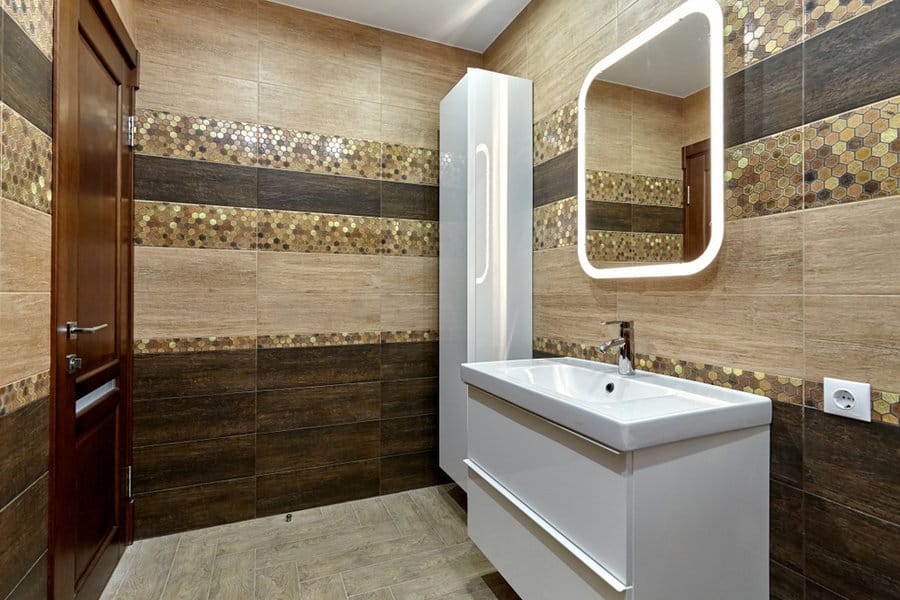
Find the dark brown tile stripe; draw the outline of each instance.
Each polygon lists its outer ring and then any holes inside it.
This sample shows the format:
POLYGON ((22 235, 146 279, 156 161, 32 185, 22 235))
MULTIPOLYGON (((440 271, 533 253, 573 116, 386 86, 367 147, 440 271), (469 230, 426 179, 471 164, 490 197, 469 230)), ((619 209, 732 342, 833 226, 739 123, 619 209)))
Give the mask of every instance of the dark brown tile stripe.
POLYGON ((803 571, 803 491, 775 481, 770 481, 770 558, 796 571, 803 571))
POLYGON ((48 539, 48 484, 49 476, 45 474, 4 507, 0 507, 0 540, 4 540, 0 547, 0 564, 4 565, 0 572, 0 597, 6 598, 15 588, 42 554, 46 551, 48 539))
POLYGON ((134 489, 137 494, 254 476, 255 435, 237 436, 160 445, 139 447, 134 449, 134 489))
POLYGON ((590 201, 586 203, 587 209, 586 213, 587 229, 614 231, 631 231, 633 226, 632 213, 635 206, 628 202, 616 202, 590 201))
POLYGON ((900 37, 896 34, 900 20, 900 4, 891 2, 812 38, 804 42, 804 118, 807 123, 897 95, 900 91, 900 70, 896 61, 900 52, 900 37))
POLYGON ((803 488, 803 424, 804 410, 802 406, 781 402, 774 402, 771 428, 770 451, 770 475, 772 479, 799 488, 803 488))
POLYGON ((381 422, 381 456, 420 453, 434 449, 437 445, 438 436, 437 419, 436 415, 421 415, 416 416, 386 419, 381 422))
POLYGON ((803 598, 804 590, 804 580, 803 575, 792 570, 774 561, 770 561, 770 600, 798 600, 803 598))
POLYGON ((262 349, 258 351, 258 389, 263 390, 279 389, 380 380, 381 344, 325 347, 272 349, 262 349))
POLYGON ((240 393, 182 398, 166 398, 134 402, 134 444, 137 447, 256 433, 256 395, 253 391, 240 393))
POLYGON ((196 529, 232 522, 250 519, 256 517, 256 484, 254 478, 248 478, 136 495, 135 500, 135 536, 139 539, 159 536, 187 530, 196 529))
POLYGON ((304 428, 338 425, 378 420, 381 416, 382 408, 382 384, 375 382, 321 386, 260 392, 257 401, 257 431, 263 433, 304 428))
POLYGON ((6 600, 39 600, 46 597, 47 592, 48 562, 48 556, 46 551, 35 563, 6 600))
POLYGON ((361 216, 381 216, 381 182, 376 180, 273 169, 259 169, 259 207, 283 211, 311 212, 361 216))
POLYGON ((0 507, 4 506, 21 493, 49 469, 49 401, 46 397, 0 419, 0 507))
POLYGON ((402 379, 433 377, 438 376, 438 342, 398 343, 397 344, 385 343, 381 344, 381 379, 386 381, 402 379))
POLYGON ((806 524, 805 573, 810 580, 849 598, 877 598, 885 600, 900 600, 900 574, 897 569, 896 558, 900 545, 900 525, 886 522, 807 493, 804 502, 804 515, 806 524))
POLYGON ((381 434, 381 424, 377 421, 291 430, 259 434, 257 438, 256 461, 256 472, 257 476, 304 469, 343 464, 368 459, 375 459, 379 457, 379 446, 381 434))
POLYGON ((428 378, 387 381, 381 382, 381 418, 385 419, 398 417, 434 414, 438 413, 438 378, 433 376, 428 378))
POLYGON ((435 186, 383 181, 381 188, 381 217, 434 221, 439 221, 439 188, 435 186))
POLYGON ((2 16, 2 70, 3 74, 1 100, 36 126, 47 135, 51 135, 52 127, 52 63, 9 15, 4 9, 2 16))
POLYGON ((635 204, 632 211, 632 231, 650 233, 666 233, 679 234, 683 233, 683 207, 651 206, 635 204))
POLYGON ((138 154, 135 158, 135 199, 146 201, 253 208, 257 207, 258 168, 252 167, 138 154))
POLYGON ((433 450, 427 452, 386 457, 381 459, 381 494, 388 494, 450 482, 449 478, 440 469, 438 463, 438 452, 433 450))
POLYGON ((577 196, 577 154, 573 149, 535 167, 533 174, 533 201, 535 208, 563 199, 577 196))
POLYGON ((256 350, 222 351, 137 355, 134 360, 134 392, 136 400, 213 395, 255 390, 257 377, 256 350))
POLYGON ((379 460, 375 459, 326 467, 262 476, 257 479, 257 489, 256 510, 257 516, 264 516, 378 495, 379 491, 379 460))

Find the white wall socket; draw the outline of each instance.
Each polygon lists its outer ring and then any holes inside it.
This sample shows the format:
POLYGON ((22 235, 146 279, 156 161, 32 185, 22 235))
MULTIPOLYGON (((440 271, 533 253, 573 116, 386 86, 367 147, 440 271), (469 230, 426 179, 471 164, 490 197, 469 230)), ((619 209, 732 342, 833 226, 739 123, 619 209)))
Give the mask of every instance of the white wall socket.
POLYGON ((867 383, 862 383, 830 378, 824 378, 824 408, 827 413, 868 422, 871 422, 871 386, 867 383))

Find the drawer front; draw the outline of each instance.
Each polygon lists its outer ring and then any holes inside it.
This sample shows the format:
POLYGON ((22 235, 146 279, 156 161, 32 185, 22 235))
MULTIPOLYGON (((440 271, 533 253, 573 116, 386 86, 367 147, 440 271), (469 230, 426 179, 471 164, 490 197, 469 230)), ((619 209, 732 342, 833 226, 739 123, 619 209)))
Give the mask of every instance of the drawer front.
POLYGON ((630 468, 631 454, 618 454, 581 438, 511 404, 470 386, 468 405, 468 453, 470 458, 501 485, 622 582, 631 584, 631 573, 628 567, 629 546, 630 468))
POLYGON ((571 553, 528 518, 475 472, 470 471, 468 502, 468 532, 472 540, 524 600, 545 600, 555 598, 570 600, 627 600, 631 591, 617 591, 575 557, 571 553))

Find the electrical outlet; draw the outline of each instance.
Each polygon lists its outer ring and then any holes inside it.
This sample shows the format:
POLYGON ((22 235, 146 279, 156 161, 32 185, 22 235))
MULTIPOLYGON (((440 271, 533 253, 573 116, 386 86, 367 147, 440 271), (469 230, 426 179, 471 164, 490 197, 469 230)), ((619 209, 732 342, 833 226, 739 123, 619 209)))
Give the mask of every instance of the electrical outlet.
POLYGON ((868 422, 871 422, 871 386, 867 383, 862 383, 830 378, 824 378, 824 408, 827 413, 868 422))

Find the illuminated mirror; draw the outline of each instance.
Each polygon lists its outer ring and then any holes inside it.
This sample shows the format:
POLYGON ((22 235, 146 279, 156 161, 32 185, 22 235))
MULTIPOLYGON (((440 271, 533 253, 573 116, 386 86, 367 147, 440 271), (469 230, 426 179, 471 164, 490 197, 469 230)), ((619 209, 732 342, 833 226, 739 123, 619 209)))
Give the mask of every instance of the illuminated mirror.
POLYGON ((578 254, 583 270, 593 278, 655 277, 695 274, 710 264, 721 247, 724 232, 722 98, 722 13, 716 0, 692 0, 677 8, 594 66, 588 74, 579 96, 578 165, 578 254))

